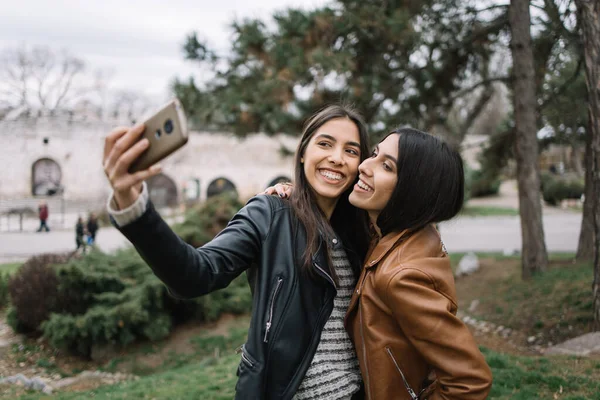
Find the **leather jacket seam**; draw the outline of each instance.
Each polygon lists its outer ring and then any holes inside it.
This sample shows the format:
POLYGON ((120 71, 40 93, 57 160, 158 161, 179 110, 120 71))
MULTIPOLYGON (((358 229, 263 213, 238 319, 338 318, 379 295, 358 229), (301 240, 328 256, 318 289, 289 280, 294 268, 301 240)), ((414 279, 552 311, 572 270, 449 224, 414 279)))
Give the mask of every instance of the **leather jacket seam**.
POLYGON ((456 308, 458 308, 457 303, 447 294, 443 291, 439 289, 435 279, 431 275, 424 271, 418 268, 410 267, 405 267, 401 265, 399 271, 396 271, 388 280, 387 284, 385 288, 384 296, 384 300, 386 304, 390 304, 389 298, 390 288, 389 288, 392 283, 400 273, 406 272, 410 270, 418 272, 426 276, 434 290, 440 294, 444 297, 456 308))
POLYGON ((435 283, 430 275, 423 271, 419 269, 410 267, 406 267, 400 264, 397 271, 392 274, 392 276, 387 279, 387 283, 385 287, 384 294, 384 300, 386 304, 391 305, 389 297, 390 287, 395 280, 397 279, 398 275, 411 271, 416 271, 426 276, 431 285, 433 289, 439 292, 435 283))

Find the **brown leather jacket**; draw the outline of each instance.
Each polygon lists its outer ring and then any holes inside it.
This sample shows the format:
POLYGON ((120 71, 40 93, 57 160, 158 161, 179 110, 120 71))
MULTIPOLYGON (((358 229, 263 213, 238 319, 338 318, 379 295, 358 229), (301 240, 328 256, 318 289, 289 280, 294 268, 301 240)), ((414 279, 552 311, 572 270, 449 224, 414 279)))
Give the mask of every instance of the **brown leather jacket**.
POLYGON ((366 398, 370 400, 413 399, 485 399, 491 387, 491 371, 467 327, 456 315, 457 305, 454 279, 449 260, 435 226, 428 226, 411 235, 405 232, 388 234, 372 246, 349 307, 345 322, 346 328, 355 344, 365 385, 366 398))

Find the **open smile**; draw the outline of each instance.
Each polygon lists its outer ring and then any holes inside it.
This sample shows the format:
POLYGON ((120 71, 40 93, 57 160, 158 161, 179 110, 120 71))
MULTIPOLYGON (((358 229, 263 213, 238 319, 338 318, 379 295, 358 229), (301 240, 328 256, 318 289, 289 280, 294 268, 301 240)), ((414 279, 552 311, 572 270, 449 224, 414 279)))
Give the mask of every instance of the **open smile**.
POLYGON ((345 177, 345 175, 341 172, 329 169, 318 169, 319 174, 323 177, 324 177, 326 181, 330 182, 335 183, 341 182, 345 177))
POLYGON ((364 182, 363 180, 359 179, 355 186, 355 188, 357 188, 365 192, 372 192, 375 190, 371 186, 364 182))

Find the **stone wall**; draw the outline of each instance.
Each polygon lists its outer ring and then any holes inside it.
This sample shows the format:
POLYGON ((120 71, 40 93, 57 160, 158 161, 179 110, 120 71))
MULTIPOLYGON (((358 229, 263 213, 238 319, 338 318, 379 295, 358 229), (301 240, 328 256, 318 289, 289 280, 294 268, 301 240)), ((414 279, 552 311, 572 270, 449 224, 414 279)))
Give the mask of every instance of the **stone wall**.
MULTIPOLYGON (((4 171, 0 176, 0 198, 5 200, 32 197, 32 166, 38 160, 44 158, 53 160, 59 165, 62 175, 61 184, 64 188, 64 198, 71 200, 94 200, 107 197, 110 189, 101 166, 104 138, 114 125, 71 121, 0 121, 0 160, 4 171)), ((293 152, 298 142, 298 138, 282 135, 271 137, 261 134, 252 135, 243 140, 228 134, 202 133, 192 132, 186 146, 173 154, 161 163, 165 175, 173 180, 180 196, 187 181, 198 180, 200 184, 200 200, 205 200, 207 187, 216 178, 225 178, 232 182, 243 199, 262 191, 273 179, 281 176, 292 177, 293 157, 282 153, 282 147, 293 152)))

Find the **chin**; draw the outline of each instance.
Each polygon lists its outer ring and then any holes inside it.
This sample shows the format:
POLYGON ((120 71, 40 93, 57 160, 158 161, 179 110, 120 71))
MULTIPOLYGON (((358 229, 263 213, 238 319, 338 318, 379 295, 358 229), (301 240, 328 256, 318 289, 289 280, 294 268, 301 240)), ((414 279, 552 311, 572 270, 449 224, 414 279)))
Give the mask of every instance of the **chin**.
POLYGON ((360 199, 355 195, 354 191, 352 192, 351 192, 349 196, 349 200, 350 204, 356 207, 360 208, 361 204, 360 199))

